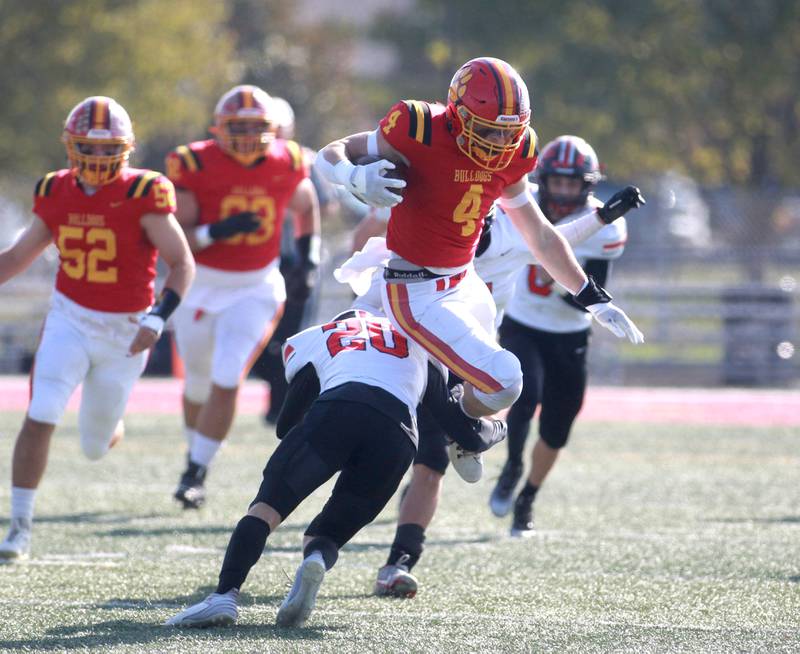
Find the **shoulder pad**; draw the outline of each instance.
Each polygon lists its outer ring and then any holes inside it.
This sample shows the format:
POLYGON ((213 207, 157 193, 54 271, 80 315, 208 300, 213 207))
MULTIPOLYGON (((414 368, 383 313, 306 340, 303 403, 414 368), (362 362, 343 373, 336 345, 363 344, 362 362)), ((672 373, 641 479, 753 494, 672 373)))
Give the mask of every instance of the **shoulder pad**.
POLYGON ((161 173, 154 171, 145 171, 137 176, 133 181, 130 186, 127 193, 127 198, 136 199, 144 197, 148 194, 156 179, 160 177, 161 173))
POLYGON ((174 152, 181 161, 184 167, 191 172, 196 172, 203 168, 202 163, 197 153, 189 147, 185 145, 182 145, 175 148, 174 152))
POLYGON ((409 122, 408 137, 413 139, 422 144, 427 145, 431 144, 432 119, 430 106, 427 102, 421 101, 410 100, 403 102, 409 114, 409 122))
POLYGON ((58 173, 54 171, 47 174, 36 183, 34 195, 36 197, 45 197, 49 195, 54 181, 58 173))
POLYGON ((304 157, 302 149, 300 145, 294 141, 288 139, 285 143, 286 149, 289 154, 291 161, 292 170, 302 170, 304 167, 304 157))
POLYGON ((528 126, 525 134, 520 145, 520 151, 523 158, 529 159, 538 157, 538 141, 537 136, 532 127, 528 126))

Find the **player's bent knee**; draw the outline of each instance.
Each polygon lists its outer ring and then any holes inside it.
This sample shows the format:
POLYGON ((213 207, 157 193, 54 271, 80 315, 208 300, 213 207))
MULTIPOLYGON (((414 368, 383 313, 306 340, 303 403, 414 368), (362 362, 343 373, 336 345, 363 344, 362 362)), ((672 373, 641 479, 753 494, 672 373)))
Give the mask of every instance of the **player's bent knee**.
POLYGON ((545 444, 552 449, 561 449, 566 446, 569 436, 569 431, 563 432, 556 431, 554 432, 541 432, 540 437, 545 444))
POLYGON ((109 450, 109 445, 111 438, 111 434, 104 438, 96 434, 84 435, 82 433, 80 442, 82 452, 86 458, 92 461, 96 461, 104 457, 109 450))
POLYGON ((482 404, 495 412, 503 410, 512 406, 519 397, 522 390, 522 378, 518 381, 509 386, 505 387, 499 391, 492 393, 486 393, 474 388, 474 395, 482 404))
POLYGON ((485 406, 496 412, 510 407, 520 396, 523 386, 523 375, 520 362, 514 354, 507 350, 499 350, 493 355, 490 367, 492 376, 502 385, 502 389, 495 392, 485 392, 476 387, 474 391, 475 397, 485 406))
POLYGON ((206 378, 191 377, 187 371, 184 387, 184 395, 186 399, 195 404, 204 404, 207 400, 210 394, 210 379, 206 378))

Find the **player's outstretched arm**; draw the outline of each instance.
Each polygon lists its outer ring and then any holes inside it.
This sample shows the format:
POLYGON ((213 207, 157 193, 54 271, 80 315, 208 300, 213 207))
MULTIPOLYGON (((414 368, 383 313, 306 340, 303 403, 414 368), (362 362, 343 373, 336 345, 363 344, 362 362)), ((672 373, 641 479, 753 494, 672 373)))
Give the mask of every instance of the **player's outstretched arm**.
POLYGON ((587 281, 586 275, 578 263, 568 243, 546 218, 530 193, 526 180, 523 178, 504 190, 501 200, 501 205, 525 240, 535 258, 555 280, 574 294, 578 293, 587 281))
POLYGON ((33 221, 16 242, 9 248, 0 253, 0 284, 4 283, 26 269, 52 241, 52 233, 43 221, 35 215, 33 221))

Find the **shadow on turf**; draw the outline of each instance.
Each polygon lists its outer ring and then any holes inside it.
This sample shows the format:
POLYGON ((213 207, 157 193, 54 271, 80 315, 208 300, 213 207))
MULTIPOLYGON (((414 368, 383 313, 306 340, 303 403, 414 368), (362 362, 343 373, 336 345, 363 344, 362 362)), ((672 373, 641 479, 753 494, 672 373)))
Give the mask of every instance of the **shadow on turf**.
MULTIPOLYGON (((221 533, 230 534, 236 526, 235 521, 228 524, 222 525, 216 524, 181 526, 177 524, 165 527, 141 528, 120 528, 105 530, 97 530, 94 535, 117 537, 158 536, 168 535, 178 532, 184 534, 216 534, 221 533)), ((289 523, 280 526, 280 532, 298 532, 306 530, 308 523, 289 523)), ((374 522, 369 526, 383 526, 396 523, 394 520, 387 519, 374 522)), ((275 551, 284 551, 279 548, 275 551)), ((141 516, 133 516, 138 518, 141 516)))
POLYGON ((172 638, 178 638, 185 642, 187 636, 194 636, 201 640, 212 637, 215 642, 248 638, 268 639, 277 641, 306 640, 322 640, 327 632, 342 631, 348 627, 316 625, 292 629, 281 629, 272 624, 257 625, 243 624, 225 628, 217 628, 209 630, 196 630, 180 629, 130 620, 113 620, 96 623, 80 624, 51 629, 46 632, 46 636, 29 639, 0 640, 0 648, 4 651, 11 649, 28 649, 37 651, 82 649, 118 645, 140 645, 149 644, 157 646, 160 641, 166 645, 172 638))
POLYGON ((782 517, 760 518, 723 518, 709 519, 708 522, 735 524, 747 523, 768 524, 800 524, 800 516, 780 516, 782 517))
MULTIPOLYGON (((120 514, 116 512, 96 511, 98 512, 85 512, 69 514, 35 516, 35 523, 53 524, 72 523, 107 524, 122 524, 131 522, 135 520, 143 520, 168 517, 168 513, 132 514, 120 514)), ((10 522, 6 517, 0 520, 0 525, 6 525, 10 522)))

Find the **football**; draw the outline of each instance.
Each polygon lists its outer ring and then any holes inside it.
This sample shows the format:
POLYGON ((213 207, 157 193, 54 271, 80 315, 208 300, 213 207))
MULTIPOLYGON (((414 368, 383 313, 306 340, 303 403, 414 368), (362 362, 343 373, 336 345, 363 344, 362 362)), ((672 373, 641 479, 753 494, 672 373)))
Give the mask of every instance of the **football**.
MULTIPOLYGON (((392 179, 401 179, 407 182, 407 178, 408 166, 402 162, 392 162, 395 164, 395 168, 384 172, 383 176, 392 179)), ((363 155, 352 162, 357 165, 365 165, 372 164, 384 158, 376 155, 363 155)), ((398 188, 396 189, 392 189, 392 192, 402 196, 406 188, 398 188)))

